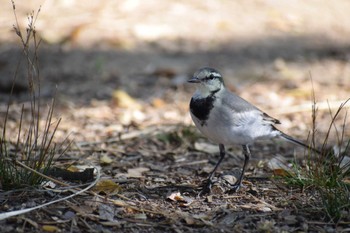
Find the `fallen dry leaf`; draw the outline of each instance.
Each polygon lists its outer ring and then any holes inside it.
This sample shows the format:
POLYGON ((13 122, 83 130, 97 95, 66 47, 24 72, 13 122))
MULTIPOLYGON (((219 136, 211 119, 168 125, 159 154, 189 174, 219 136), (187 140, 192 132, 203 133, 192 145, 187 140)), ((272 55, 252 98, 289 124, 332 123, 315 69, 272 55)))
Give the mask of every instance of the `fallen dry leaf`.
POLYGON ((140 104, 126 92, 122 90, 117 90, 113 92, 113 102, 119 107, 124 108, 135 109, 139 110, 142 108, 140 104))
POLYGON ((43 225, 42 228, 43 231, 48 232, 58 232, 61 230, 57 227, 52 225, 43 225))
POLYGON ((149 168, 143 167, 137 167, 139 168, 135 168, 129 169, 127 171, 127 176, 129 177, 138 178, 143 177, 143 174, 142 173, 149 171, 149 168))
POLYGON ((220 177, 231 185, 234 185, 236 183, 237 179, 237 177, 231 174, 227 174, 223 175, 220 177))
POLYGON ((276 169, 272 170, 272 171, 275 176, 284 177, 290 176, 290 173, 283 169, 276 169))
POLYGON ((208 195, 206 198, 206 200, 208 203, 212 203, 213 201, 213 196, 212 195, 208 195))
POLYGON ((163 102, 165 101, 159 98, 156 98, 152 100, 152 105, 156 108, 161 108, 167 105, 165 104, 167 103, 163 102))
POLYGON ((167 199, 168 199, 172 201, 178 202, 180 203, 179 205, 183 207, 186 207, 192 204, 193 203, 193 199, 192 199, 188 197, 183 196, 180 192, 173 192, 175 193, 171 193, 168 197, 167 195, 167 199))
POLYGON ((92 190, 98 193, 110 194, 109 195, 115 194, 120 192, 122 188, 116 183, 114 181, 107 179, 103 180, 100 180, 92 190))
POLYGON ((286 165, 287 163, 286 159, 284 157, 280 156, 277 156, 271 159, 270 160, 267 165, 268 165, 269 169, 272 170, 273 174, 276 176, 283 176, 281 177, 289 176, 291 173, 292 172, 290 168, 286 165))
POLYGON ((287 163, 286 159, 283 157, 279 155, 275 157, 274 157, 271 159, 270 160, 267 165, 268 165, 269 169, 273 170, 280 169, 286 170, 290 170, 288 166, 286 165, 287 163))
POLYGON ((114 161, 110 158, 111 157, 106 154, 105 154, 101 157, 100 158, 100 164, 103 165, 107 165, 112 163, 114 161))

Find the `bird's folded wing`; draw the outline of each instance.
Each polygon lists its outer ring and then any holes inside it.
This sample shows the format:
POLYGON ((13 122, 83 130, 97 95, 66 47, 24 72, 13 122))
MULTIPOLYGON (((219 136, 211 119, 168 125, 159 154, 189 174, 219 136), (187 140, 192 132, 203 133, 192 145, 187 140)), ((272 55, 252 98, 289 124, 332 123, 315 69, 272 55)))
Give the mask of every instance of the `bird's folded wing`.
POLYGON ((274 118, 263 112, 262 111, 263 120, 267 122, 271 122, 273 124, 281 124, 281 122, 277 119, 274 118))
MULTIPOLYGON (((248 114, 246 113, 250 112, 254 112, 254 114, 260 115, 265 122, 271 124, 280 124, 280 121, 270 116, 259 109, 244 99, 227 90, 226 89, 222 95, 222 102, 223 106, 229 108, 233 113, 241 113, 244 115, 248 115, 252 116, 250 113, 248 114)), ((249 121, 249 119, 246 120, 249 121)))

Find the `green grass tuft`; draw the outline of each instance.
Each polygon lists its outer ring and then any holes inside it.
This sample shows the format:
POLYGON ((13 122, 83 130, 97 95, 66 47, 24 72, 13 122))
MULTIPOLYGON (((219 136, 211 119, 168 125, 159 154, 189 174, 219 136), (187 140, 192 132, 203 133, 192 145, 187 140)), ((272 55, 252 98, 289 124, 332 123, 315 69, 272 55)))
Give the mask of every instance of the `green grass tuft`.
MULTIPOLYGON (((338 119, 345 106, 350 99, 349 99, 340 105, 335 114, 330 110, 331 122, 322 145, 321 154, 317 154, 311 150, 308 150, 305 157, 305 165, 302 165, 295 162, 293 164, 292 170, 284 179, 287 184, 300 187, 304 190, 309 190, 316 200, 320 200, 319 203, 325 212, 329 220, 333 222, 339 222, 342 218, 347 217, 350 212, 350 184, 348 181, 350 174, 350 162, 346 162, 346 157, 349 153, 350 139, 345 139, 346 114, 345 113, 341 130, 339 130, 335 123, 338 119), (333 129, 335 132, 335 138, 330 138, 331 132, 333 129), (336 142, 336 145, 331 145, 329 144, 336 142)), ((314 101, 312 114, 313 126, 311 137, 311 143, 314 147, 317 140, 316 117, 317 110, 315 101, 314 101)))
POLYGON ((55 100, 53 99, 46 112, 41 108, 40 84, 40 80, 38 56, 37 52, 41 41, 37 39, 35 28, 35 23, 39 13, 40 9, 34 15, 34 10, 28 17, 28 25, 24 33, 21 30, 17 21, 16 10, 14 2, 12 1, 16 23, 13 27, 16 34, 19 38, 22 46, 22 55, 18 62, 14 75, 12 88, 8 102, 5 116, 2 123, 3 127, 0 137, 0 183, 3 189, 6 190, 38 185, 44 180, 40 173, 45 173, 51 166, 58 150, 61 150, 60 154, 64 153, 66 149, 62 150, 64 142, 60 145, 55 144, 53 140, 61 119, 54 119, 53 112, 55 104, 55 100), (30 105, 26 108, 22 105, 20 116, 17 120, 18 129, 14 132, 8 123, 11 109, 15 105, 11 105, 14 88, 20 67, 24 67, 27 71, 26 75, 30 105), (12 135, 16 133, 16 140, 11 141, 12 135), (42 121, 43 116, 46 118, 42 121))

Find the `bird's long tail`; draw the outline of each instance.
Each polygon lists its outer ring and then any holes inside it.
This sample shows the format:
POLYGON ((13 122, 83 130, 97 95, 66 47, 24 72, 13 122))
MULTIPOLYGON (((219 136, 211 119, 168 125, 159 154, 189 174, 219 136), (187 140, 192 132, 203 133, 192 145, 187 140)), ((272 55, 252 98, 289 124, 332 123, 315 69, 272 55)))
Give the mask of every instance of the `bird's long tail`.
POLYGON ((279 135, 284 139, 288 141, 303 147, 309 150, 311 150, 316 153, 320 154, 322 153, 318 150, 294 138, 280 131, 278 132, 282 133, 279 135))

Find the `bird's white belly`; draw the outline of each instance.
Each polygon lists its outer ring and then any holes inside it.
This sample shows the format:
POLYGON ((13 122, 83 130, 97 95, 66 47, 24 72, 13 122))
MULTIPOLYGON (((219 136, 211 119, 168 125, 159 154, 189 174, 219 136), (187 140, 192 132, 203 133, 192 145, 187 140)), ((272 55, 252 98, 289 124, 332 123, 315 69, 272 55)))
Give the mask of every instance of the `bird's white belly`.
POLYGON ((247 132, 243 127, 227 126, 228 125, 218 124, 216 121, 215 123, 209 120, 206 125, 201 126, 198 122, 196 125, 203 135, 204 135, 212 141, 219 144, 229 145, 233 145, 238 144, 243 145, 252 143, 253 139, 247 132))
POLYGON ((218 112, 214 110, 211 114, 208 120, 202 125, 200 121, 193 116, 192 117, 193 120, 198 129, 208 138, 212 141, 219 144, 230 145, 246 145, 251 144, 258 139, 269 138, 276 136, 272 132, 271 125, 267 124, 268 125, 262 124, 263 120, 260 118, 260 114, 250 113, 245 113, 241 115, 236 114, 233 118, 231 114, 223 114, 223 112, 218 112))

